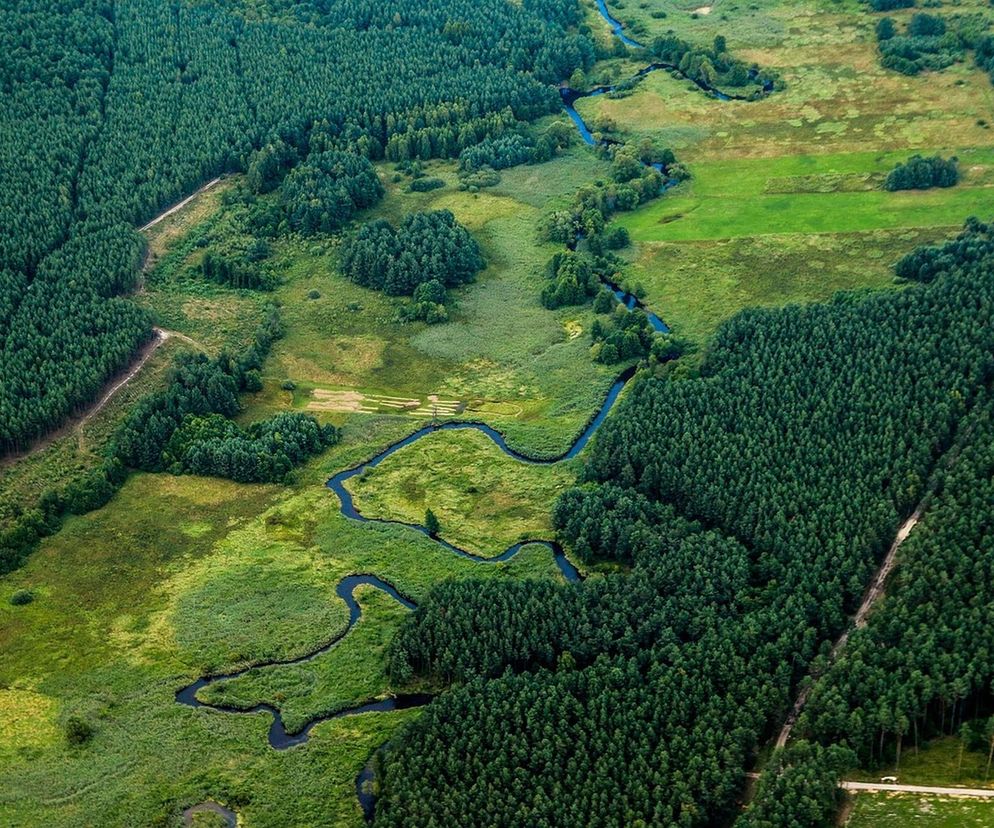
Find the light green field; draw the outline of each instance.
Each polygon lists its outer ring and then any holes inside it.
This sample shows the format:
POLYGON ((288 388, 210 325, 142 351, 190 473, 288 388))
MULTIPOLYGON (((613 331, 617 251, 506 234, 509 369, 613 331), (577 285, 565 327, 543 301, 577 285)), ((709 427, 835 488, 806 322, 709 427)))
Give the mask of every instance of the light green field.
MULTIPOLYGON (((270 295, 224 289, 184 275, 182 265, 151 281, 144 301, 167 327, 175 328, 208 345, 238 339, 236 320, 255 319, 265 298, 279 301, 287 334, 276 346, 264 369, 265 390, 249 400, 245 421, 293 407, 340 421, 333 406, 314 405, 314 391, 427 401, 431 395, 459 402, 474 419, 482 419, 504 432, 516 446, 537 454, 561 454, 597 407, 618 371, 589 359, 589 328, 594 316, 589 308, 567 308, 551 314, 539 302, 544 266, 559 246, 538 241, 536 229, 544 206, 606 172, 608 166, 580 147, 547 164, 506 171, 499 187, 478 193, 459 192, 454 163, 431 163, 425 171, 447 181, 447 187, 427 193, 406 192, 407 180, 393 183, 391 165, 379 167, 388 195, 368 216, 400 220, 407 212, 420 209, 448 209, 476 235, 488 265, 474 284, 455 291, 450 323, 435 326, 394 321, 401 300, 352 284, 337 271, 338 238, 284 241, 274 246, 272 262, 283 283, 270 295), (287 378, 298 386, 292 394, 279 388, 287 378)), ((201 252, 189 245, 185 262, 196 262, 201 252)), ((412 429, 428 415, 410 416, 412 429)), ((213 220, 224 233, 224 216, 213 220)))
MULTIPOLYGON (((986 828, 994 823, 994 799, 986 801, 934 796, 875 794, 860 792, 851 797, 853 807, 851 816, 845 823, 847 828, 895 828, 912 825, 928 828, 986 828)), ((917 750, 906 742, 899 769, 890 766, 853 774, 850 778, 865 781, 878 781, 882 775, 896 775, 902 784, 937 786, 994 787, 994 780, 985 779, 987 756, 984 750, 961 750, 961 740, 956 737, 942 737, 929 742, 917 750)))
POLYGON ((994 822, 994 801, 983 801, 923 795, 874 794, 861 792, 854 797, 853 810, 844 824, 846 828, 906 828, 911 825, 922 828, 989 828, 994 822))
MULTIPOLYGON (((648 303, 676 332, 704 346, 719 324, 744 308, 826 300, 837 290, 892 287, 892 264, 912 247, 942 238, 957 230, 969 215, 988 216, 994 211, 994 158, 989 121, 994 110, 994 85, 968 62, 912 79, 880 68, 873 28, 876 19, 861 3, 802 0, 710 4, 710 12, 693 14, 705 4, 623 0, 609 7, 643 42, 669 30, 700 44, 724 33, 733 54, 779 71, 787 87, 758 102, 714 101, 688 82, 661 71, 648 75, 629 96, 582 98, 576 106, 589 123, 608 117, 621 137, 647 138, 674 148, 694 178, 637 211, 616 217, 637 243, 625 254, 630 263, 625 277, 646 287, 648 303), (887 171, 915 152, 956 154, 961 160, 962 183, 946 191, 886 193, 878 188, 887 171)), ((937 14, 990 13, 989 6, 976 0, 966 0, 937 14)), ((604 65, 631 73, 632 61, 609 61, 604 65)))
MULTIPOLYGON (((418 426, 424 415, 318 412, 344 428, 343 442, 296 472, 292 486, 251 486, 173 475, 135 475, 105 508, 68 522, 17 572, 0 579, 0 765, 0 823, 24 825, 179 825, 182 808, 210 798, 231 806, 252 826, 362 824, 353 781, 371 753, 418 710, 342 718, 315 726, 308 744, 280 753, 267 746, 268 715, 234 715, 179 706, 173 694, 199 675, 308 654, 344 631, 347 609, 334 593, 340 578, 353 572, 374 573, 418 601, 434 583, 453 578, 561 577, 547 548, 531 546, 506 563, 481 565, 458 557, 411 529, 347 521, 324 483, 334 472, 360 462, 418 426), (65 724, 72 715, 93 727, 92 741, 76 748, 66 743, 65 724), (34 603, 14 608, 8 597, 22 587, 35 592, 34 603)), ((284 408, 306 409, 310 388, 351 388, 370 393, 460 393, 474 416, 487 419, 524 450, 560 452, 594 412, 617 370, 591 363, 586 337, 569 338, 592 318, 589 309, 549 314, 538 303, 542 267, 554 246, 536 243, 533 228, 545 199, 564 198, 582 177, 604 167, 584 151, 549 165, 549 193, 538 192, 535 167, 508 173, 498 192, 476 196, 450 188, 415 197, 392 186, 379 214, 397 218, 414 205, 448 207, 478 235, 490 265, 477 284, 459 293, 453 322, 440 328, 394 323, 395 300, 355 287, 335 272, 335 240, 285 242, 274 254, 285 282, 270 296, 201 284, 183 271, 197 251, 191 241, 225 215, 178 215, 189 235, 163 228, 160 264, 141 299, 167 325, 212 351, 243 346, 267 298, 282 301, 287 334, 265 366, 265 391, 245 398, 247 420, 284 408), (285 377, 299 382, 293 393, 278 389, 285 377)), ((267 701, 280 707, 288 726, 394 691, 385 675, 385 646, 407 611, 377 590, 359 590, 363 619, 334 649, 303 665, 257 669, 202 692, 231 704, 267 701)), ((527 515, 495 504, 490 513, 501 533, 548 526, 548 503, 571 474, 560 467, 510 497, 536 496, 527 515)), ((46 472, 26 464, 10 474, 25 491, 46 472)), ((156 387, 169 360, 142 378, 134 393, 156 387)), ((97 449, 116 421, 108 419, 90 445, 97 449)), ((453 462, 452 446, 437 445, 443 463, 453 462)), ((437 165, 453 181, 453 165, 437 165)))
MULTIPOLYGON (((717 160, 894 150, 915 150, 946 146, 963 147, 990 146, 994 88, 987 76, 964 61, 941 72, 908 77, 880 67, 873 27, 878 19, 856 0, 840 2, 758 0, 749 4, 719 0, 708 15, 695 20, 675 10, 670 0, 643 0, 644 10, 634 0, 625 0, 625 10, 612 12, 621 19, 665 9, 668 18, 650 21, 652 33, 663 34, 669 29, 696 42, 707 43, 719 32, 727 37, 729 49, 740 58, 779 71, 787 87, 759 102, 714 101, 688 82, 658 71, 646 77, 631 96, 619 98, 604 96, 579 100, 578 109, 587 121, 606 115, 616 122, 622 132, 637 137, 650 137, 675 149, 682 161, 717 160)), ((993 15, 989 5, 979 0, 962 0, 929 13, 993 15)))
POLYGON ((428 508, 435 513, 441 524, 440 536, 463 549, 485 557, 494 557, 515 542, 525 539, 553 538, 550 514, 555 497, 575 480, 575 472, 569 464, 542 466, 519 462, 500 451, 487 436, 477 431, 457 431, 432 434, 390 456, 380 465, 349 481, 346 487, 353 493, 356 506, 364 516, 421 524, 428 508))
POLYGON ((908 153, 858 153, 841 155, 789 156, 772 159, 737 159, 705 161, 690 165, 693 179, 665 197, 619 219, 636 241, 678 241, 720 239, 771 234, 849 233, 880 229, 960 225, 967 215, 988 215, 994 208, 994 191, 986 173, 994 171, 994 149, 938 150, 945 155, 956 154, 972 176, 953 188, 891 192, 871 188, 898 162, 907 158, 908 153))
POLYGON ((338 644, 312 661, 294 665, 255 668, 235 679, 212 684, 199 692, 201 701, 248 709, 263 701, 281 710, 285 727, 291 732, 298 731, 315 716, 331 714, 359 701, 374 698, 390 685, 385 673, 385 652, 391 638, 408 610, 382 591, 365 585, 355 592, 363 612, 359 622, 338 644))
MULTIPOLYGON (((970 215, 989 216, 994 209, 994 161, 989 130, 976 124, 994 105, 994 88, 986 77, 961 66, 923 78, 907 78, 879 68, 865 9, 800 2, 741 6, 715 5, 710 16, 728 14, 730 45, 738 39, 741 55, 780 69, 788 87, 759 102, 717 102, 663 72, 652 73, 628 98, 586 98, 578 103, 585 117, 612 117, 622 134, 649 137, 677 148, 678 157, 688 163, 693 178, 658 200, 616 219, 635 240, 626 277, 646 287, 648 304, 680 335, 704 345, 720 323, 744 308, 826 300, 838 290, 892 287, 892 264, 913 247, 948 236, 970 215), (962 182, 949 190, 888 193, 878 188, 889 169, 915 152, 955 154, 961 159, 962 182), (772 39, 737 25, 745 15, 779 22, 772 39)), ((643 12, 659 6, 650 1, 643 12)))

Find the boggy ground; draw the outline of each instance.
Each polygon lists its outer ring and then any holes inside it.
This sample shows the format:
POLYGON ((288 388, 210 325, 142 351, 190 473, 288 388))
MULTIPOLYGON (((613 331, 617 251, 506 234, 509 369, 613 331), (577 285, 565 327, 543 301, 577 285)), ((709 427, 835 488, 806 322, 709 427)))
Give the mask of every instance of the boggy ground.
MULTIPOLYGON (((2 719, 0 822, 25 825, 175 825, 183 807, 210 797, 234 806, 249 825, 358 824, 361 820, 352 782, 368 755, 416 711, 364 715, 318 725, 305 746, 277 753, 266 744, 269 716, 238 716, 177 706, 174 691, 202 673, 310 652, 342 631, 348 615, 333 591, 340 577, 351 572, 375 572, 418 601, 436 581, 454 577, 559 577, 547 548, 531 547, 506 564, 479 565, 457 557, 408 529, 351 523, 339 514, 335 497, 321 485, 325 477, 406 432, 406 422, 367 419, 346 426, 346 440, 302 472, 299 487, 245 486, 222 481, 164 475, 135 475, 105 509, 71 521, 18 571, 0 581, 0 708, 2 719), (64 725, 72 715, 88 721, 94 734, 83 746, 67 744, 64 725), (15 608, 7 599, 18 588, 31 588, 35 602, 15 608)), ((269 698, 287 709, 288 723, 387 693, 381 649, 404 612, 380 594, 359 591, 364 620, 337 647, 308 666, 265 678, 257 688, 244 686, 258 677, 255 670, 231 692, 269 698)))
MULTIPOLYGON (((218 480, 138 473, 104 509, 69 521, 59 534, 46 540, 22 569, 0 580, 0 822, 21 825, 179 825, 183 808, 209 798, 235 808, 247 825, 358 825, 361 821, 353 780, 372 752, 417 710, 370 714, 318 724, 306 745, 278 753, 266 744, 269 718, 196 710, 176 704, 174 692, 200 675, 309 653, 344 631, 348 613, 333 591, 340 578, 353 572, 375 573, 417 602, 439 580, 472 577, 561 577, 547 547, 527 547, 507 563, 478 564, 454 555, 413 530, 347 521, 324 482, 337 471, 360 462, 424 423, 425 414, 316 412, 344 428, 343 442, 299 471, 290 486, 246 486, 218 480), (80 745, 68 743, 69 720, 84 720, 93 734, 80 745), (32 590, 34 602, 14 607, 8 600, 19 588, 32 590)), ((603 168, 603 164, 581 150, 549 165, 508 172, 500 188, 478 197, 454 189, 454 165, 437 165, 451 186, 423 197, 393 187, 378 214, 398 217, 416 205, 448 207, 478 235, 490 266, 477 283, 458 294, 453 323, 434 329, 394 322, 395 301, 356 287, 336 273, 334 239, 286 242, 273 251, 283 284, 270 296, 201 283, 187 272, 200 234, 224 221, 224 210, 204 210, 199 200, 156 227, 156 262, 139 297, 164 324, 211 352, 244 347, 267 299, 280 300, 288 333, 265 366, 264 391, 246 397, 245 421, 285 408, 306 409, 312 388, 351 389, 396 396, 437 391, 464 399, 471 413, 505 431, 516 448, 548 454, 562 452, 596 410, 619 368, 592 364, 584 331, 593 315, 586 308, 549 313, 538 304, 542 267, 555 246, 538 243, 534 228, 542 208, 603 168), (299 384, 293 393, 279 387, 287 377, 299 384)), ((357 592, 364 616, 337 647, 304 666, 254 670, 204 691, 204 699, 248 706, 264 700, 280 707, 291 730, 314 717, 389 693, 383 650, 406 611, 378 590, 357 592)), ((544 467, 525 491, 527 516, 505 501, 495 515, 518 531, 545 531, 551 499, 571 474, 544 467)), ((166 351, 191 345, 171 339, 160 360, 141 373, 119 402, 86 428, 85 450, 92 461, 135 395, 162 386, 168 366, 166 351)), ((7 491, 29 494, 63 464, 68 477, 81 450, 78 442, 53 447, 6 476, 7 491)))

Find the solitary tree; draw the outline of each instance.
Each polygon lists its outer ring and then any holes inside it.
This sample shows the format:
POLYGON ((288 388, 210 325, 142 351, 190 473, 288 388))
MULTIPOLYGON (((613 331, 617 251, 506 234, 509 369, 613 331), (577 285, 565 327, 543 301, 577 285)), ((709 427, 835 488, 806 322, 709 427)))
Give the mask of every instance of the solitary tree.
POLYGON ((437 517, 431 509, 427 509, 425 514, 424 525, 428 535, 433 537, 437 536, 440 530, 440 523, 437 517))

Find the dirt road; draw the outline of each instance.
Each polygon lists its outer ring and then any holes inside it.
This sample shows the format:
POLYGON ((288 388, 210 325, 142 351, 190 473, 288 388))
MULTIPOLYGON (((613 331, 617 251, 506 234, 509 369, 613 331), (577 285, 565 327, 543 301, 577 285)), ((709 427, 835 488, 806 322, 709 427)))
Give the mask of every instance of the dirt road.
MULTIPOLYGON (((833 645, 829 659, 831 663, 845 646, 852 630, 865 627, 867 617, 875 602, 882 596, 887 580, 895 565, 897 552, 921 517, 924 506, 924 500, 899 529, 859 608, 854 616, 851 624, 833 645)), ((810 690, 814 683, 813 681, 800 691, 775 743, 776 748, 783 748, 786 744, 793 728, 807 700, 810 690)))
POLYGON ((138 358, 121 378, 114 382, 99 399, 83 416, 76 421, 74 428, 79 430, 97 414, 101 411, 119 390, 134 378, 157 349, 171 336, 170 332, 157 328, 153 328, 153 337, 143 349, 138 358))
POLYGON ((140 233, 146 231, 153 227, 167 217, 173 214, 183 208, 199 195, 213 187, 221 181, 221 177, 217 177, 204 185, 189 196, 165 211, 150 221, 139 229, 140 233))
POLYGON ((928 786, 885 783, 842 781, 839 786, 844 790, 853 791, 913 793, 988 799, 994 798, 994 788, 971 788, 928 786))
MULTIPOLYGON (((40 451, 74 431, 82 442, 82 431, 85 425, 105 407, 119 391, 135 378, 158 348, 170 338, 175 338, 183 341, 198 349, 203 350, 201 344, 183 334, 155 327, 153 331, 153 336, 139 353, 135 361, 120 374, 112 380, 100 397, 82 413, 70 419, 57 429, 50 432, 23 451, 0 458, 0 468, 4 468, 33 453, 40 451)), ((84 448, 81 441, 80 448, 84 448)))

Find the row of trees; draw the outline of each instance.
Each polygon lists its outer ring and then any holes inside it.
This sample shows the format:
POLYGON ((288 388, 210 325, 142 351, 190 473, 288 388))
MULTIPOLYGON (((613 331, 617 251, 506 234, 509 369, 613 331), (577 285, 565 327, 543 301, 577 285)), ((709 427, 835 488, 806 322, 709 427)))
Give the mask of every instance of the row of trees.
MULTIPOLYGON (((647 315, 639 308, 628 310, 620 304, 614 303, 611 314, 606 320, 596 319, 591 327, 592 355, 596 361, 605 364, 613 364, 643 357, 655 352, 664 353, 666 347, 662 341, 671 339, 656 333, 649 321, 647 315), (658 337, 660 348, 656 347, 658 337)), ((666 359, 671 359, 678 354, 667 354, 666 359)))
POLYGON ((164 448, 162 461, 171 472, 223 477, 239 482, 282 482, 293 468, 311 456, 338 442, 340 435, 335 426, 318 424, 314 418, 300 413, 279 413, 268 420, 252 424, 245 430, 221 414, 186 415, 164 448))
MULTIPOLYGON (((700 825, 732 821, 744 766, 765 735, 780 727, 799 679, 844 625, 898 526, 922 496, 927 478, 994 373, 994 269, 989 259, 948 268, 927 285, 914 285, 901 292, 839 297, 824 305, 744 312, 721 328, 696 377, 637 379, 618 411, 600 430, 579 485, 562 496, 553 514, 562 541, 588 561, 617 560, 632 570, 567 587, 501 582, 439 587, 406 623, 391 652, 391 671, 399 682, 414 675, 461 682, 407 728, 380 761, 376 824, 700 825)), ((744 825, 785 824, 812 824, 831 808, 833 782, 847 756, 814 748, 813 763, 790 753, 744 825)))
POLYGON ((352 218, 355 212, 372 206, 382 198, 384 190, 375 170, 368 159, 349 152, 330 150, 311 153, 304 162, 292 170, 279 188, 279 201, 290 229, 303 234, 328 233, 340 228, 352 218))
MULTIPOLYGON (((972 51, 976 66, 987 73, 994 83, 994 37, 991 33, 989 21, 979 15, 952 17, 953 27, 947 25, 947 18, 917 12, 909 22, 904 33, 900 33, 894 20, 885 17, 878 21, 876 31, 883 66, 912 76, 924 70, 938 70, 962 60, 968 51, 972 51)), ((871 0, 871 6, 877 11, 914 6, 913 0, 871 0)))
POLYGON ((798 741, 775 753, 766 765, 758 783, 754 798, 747 810, 736 822, 734 828, 821 828, 829 828, 837 824, 835 819, 844 796, 838 785, 840 777, 855 764, 855 757, 850 750, 838 745, 825 748, 820 745, 798 741))
POLYGON ((713 90, 728 88, 741 89, 749 86, 748 97, 760 97, 775 88, 780 82, 778 76, 768 70, 763 70, 757 65, 749 65, 734 57, 727 50, 725 36, 716 36, 710 48, 695 45, 674 35, 670 34, 654 40, 650 47, 651 54, 659 61, 677 67, 682 74, 700 85, 713 90))
POLYGON ((554 254, 547 264, 545 274, 548 281, 542 289, 540 298, 543 306, 550 310, 566 306, 585 304, 601 290, 601 273, 607 275, 613 272, 611 264, 596 260, 589 256, 568 249, 554 254), (606 272, 601 269, 606 266, 606 272))
POLYGON ((629 211, 659 195, 667 176, 680 181, 688 176, 685 169, 676 163, 674 154, 668 149, 658 150, 647 140, 638 145, 629 145, 611 141, 601 144, 600 151, 612 161, 612 180, 585 185, 577 190, 569 206, 552 212, 545 219, 539 233, 546 239, 573 245, 579 236, 603 235, 608 218, 618 211, 629 211))
MULTIPOLYGON (((551 84, 593 61, 590 39, 573 32, 581 19, 578 4, 536 0, 518 4, 494 0, 443 0, 415 10, 405 3, 256 4, 250 18, 235 4, 214 0, 187 5, 137 0, 108 9, 104 0, 13 0, 0 39, 5 58, 0 73, 5 106, 0 118, 0 175, 6 183, 0 196, 0 368, 0 445, 7 450, 21 448, 91 399, 110 375, 127 363, 151 335, 150 320, 136 306, 110 298, 134 285, 142 256, 142 242, 132 229, 209 178, 229 170, 249 169, 251 180, 279 179, 303 157, 320 166, 327 151, 349 151, 375 159, 388 155, 453 156, 490 135, 559 109, 559 98, 551 84)), ((304 233, 339 225, 358 193, 309 169, 289 181, 284 208, 290 225, 304 233), (317 203, 306 197, 315 188, 317 203)), ((349 169, 344 177, 366 179, 365 171, 349 169)), ((364 200, 376 188, 363 187, 364 200)))

